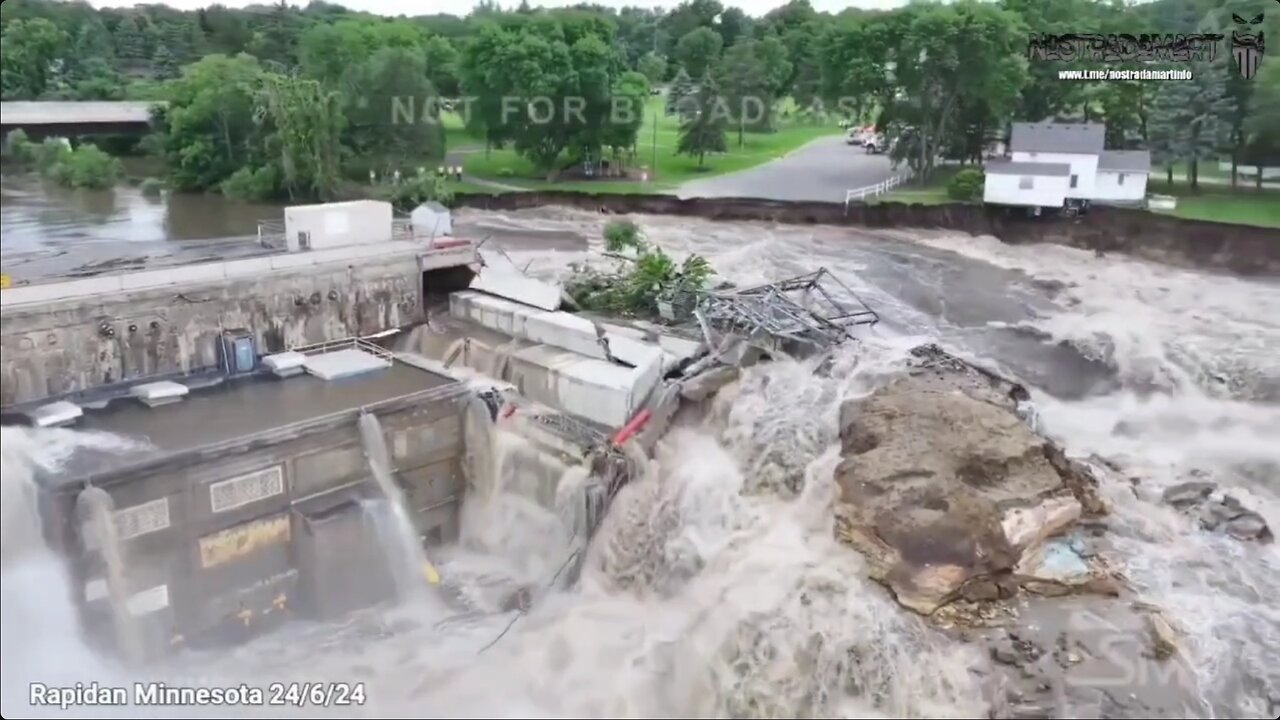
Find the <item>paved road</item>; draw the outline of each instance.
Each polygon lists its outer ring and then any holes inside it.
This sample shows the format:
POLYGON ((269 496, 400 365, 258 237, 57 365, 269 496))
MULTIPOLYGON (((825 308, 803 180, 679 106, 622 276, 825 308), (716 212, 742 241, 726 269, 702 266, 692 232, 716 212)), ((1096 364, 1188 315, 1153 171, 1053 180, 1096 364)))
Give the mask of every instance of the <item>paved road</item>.
POLYGON ((677 191, 678 197, 750 197, 793 201, 797 200, 843 202, 847 190, 876 184, 892 176, 889 160, 885 155, 869 155, 861 147, 847 145, 843 135, 818 139, 779 159, 741 172, 685 183, 677 191))

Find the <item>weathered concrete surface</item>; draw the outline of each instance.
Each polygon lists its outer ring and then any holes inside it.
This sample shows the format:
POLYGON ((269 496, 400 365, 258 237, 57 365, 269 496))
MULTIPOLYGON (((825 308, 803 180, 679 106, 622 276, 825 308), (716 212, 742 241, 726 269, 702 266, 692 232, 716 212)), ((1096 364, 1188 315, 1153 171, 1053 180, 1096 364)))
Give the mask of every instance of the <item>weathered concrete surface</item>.
POLYGON ((1186 267, 1224 270, 1249 275, 1280 275, 1280 230, 1244 225, 1188 220, 1131 209, 1095 207, 1085 216, 1074 218, 1023 218, 999 208, 960 204, 930 205, 895 203, 853 204, 847 209, 839 202, 784 202, 745 198, 703 198, 681 199, 666 195, 606 195, 559 191, 496 195, 470 194, 458 196, 458 205, 480 209, 511 210, 557 205, 621 214, 636 213, 696 216, 716 220, 752 220, 802 224, 851 225, 869 227, 944 228, 976 234, 990 234, 1010 244, 1049 242, 1104 252, 1121 252, 1143 259, 1186 267))
POLYGON ((1104 509, 1094 494, 1093 477, 1070 462, 1049 441, 1035 434, 1016 412, 1016 402, 1026 391, 1011 383, 1001 383, 928 347, 918 350, 916 366, 908 374, 865 399, 848 403, 842 408, 841 439, 844 457, 836 471, 842 499, 837 508, 838 535, 866 556, 871 575, 891 588, 901 604, 926 615, 961 595, 972 600, 993 600, 1011 595, 1019 584, 1057 581, 1020 575, 1041 564, 1038 558, 1019 567, 1024 558, 1033 557, 1047 538, 1072 525, 1085 511, 1098 512, 1104 509))
MULTIPOLYGON (((47 536, 69 558, 75 580, 86 588, 82 598, 86 623, 92 631, 105 630, 97 621, 107 611, 99 548, 74 516, 75 499, 87 482, 110 494, 125 567, 125 594, 134 598, 136 622, 151 654, 204 640, 236 640, 294 614, 323 618, 390 597, 392 584, 378 537, 364 517, 361 499, 382 497, 371 476, 355 421, 364 403, 380 418, 394 467, 418 531, 437 544, 457 535, 459 509, 465 484, 460 465, 463 452, 461 400, 470 394, 461 384, 406 367, 437 387, 412 396, 387 397, 386 388, 372 388, 373 397, 350 397, 344 411, 179 452, 135 454, 107 470, 92 458, 72 458, 72 467, 92 467, 90 474, 44 478, 47 536)), ((109 411, 99 427, 139 436, 137 422, 113 428, 109 411)), ((153 424, 163 424, 166 412, 183 412, 181 405, 150 410, 153 424)), ((305 381, 297 378, 277 382, 284 385, 305 381)))
POLYGON ((88 299, 5 308, 0 327, 0 405, 8 406, 145 377, 217 367, 217 341, 223 329, 247 329, 257 338, 259 353, 278 352, 297 345, 375 333, 419 322, 423 316, 421 297, 422 276, 416 256, 402 255, 381 259, 366 259, 354 264, 341 263, 218 283, 206 283, 103 295, 88 299))

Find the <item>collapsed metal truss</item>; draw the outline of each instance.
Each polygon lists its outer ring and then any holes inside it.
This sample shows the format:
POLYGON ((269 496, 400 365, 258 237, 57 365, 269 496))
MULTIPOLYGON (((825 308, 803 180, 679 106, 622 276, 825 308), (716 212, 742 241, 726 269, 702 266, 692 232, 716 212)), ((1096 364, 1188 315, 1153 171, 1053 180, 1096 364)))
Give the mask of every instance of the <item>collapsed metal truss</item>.
POLYGON ((855 293, 824 267, 813 273, 751 288, 704 294, 700 299, 694 312, 700 323, 722 333, 738 335, 755 342, 767 337, 777 342, 821 349, 839 344, 853 337, 851 330, 854 326, 876 324, 880 318, 855 293))

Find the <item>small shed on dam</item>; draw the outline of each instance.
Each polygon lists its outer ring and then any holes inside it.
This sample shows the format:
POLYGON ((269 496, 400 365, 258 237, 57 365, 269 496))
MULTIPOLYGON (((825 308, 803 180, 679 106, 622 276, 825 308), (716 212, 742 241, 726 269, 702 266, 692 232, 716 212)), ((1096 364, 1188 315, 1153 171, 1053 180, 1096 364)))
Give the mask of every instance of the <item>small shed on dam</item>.
POLYGON ((441 204, 434 201, 429 201, 420 205, 411 212, 410 219, 414 233, 431 237, 440 237, 451 236, 453 231, 450 211, 441 204))

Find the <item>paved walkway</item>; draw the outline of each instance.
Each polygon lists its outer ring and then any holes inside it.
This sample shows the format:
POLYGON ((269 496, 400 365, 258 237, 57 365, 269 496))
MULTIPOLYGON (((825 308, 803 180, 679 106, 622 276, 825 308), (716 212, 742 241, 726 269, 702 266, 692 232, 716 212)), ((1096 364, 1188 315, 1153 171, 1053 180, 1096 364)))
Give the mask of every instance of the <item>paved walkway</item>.
MULTIPOLYGON (((463 172, 463 181, 476 186, 500 192, 527 192, 529 188, 517 186, 481 178, 463 172)), ((463 166, 466 155, 481 152, 485 149, 480 146, 468 146, 447 151, 445 163, 446 167, 463 166)))
POLYGON ((843 202, 847 190, 874 185, 894 175, 887 156, 867 154, 863 148, 846 144, 843 134, 815 140, 779 159, 740 172, 686 182, 677 191, 678 197, 750 197, 786 201, 810 201, 843 202))

